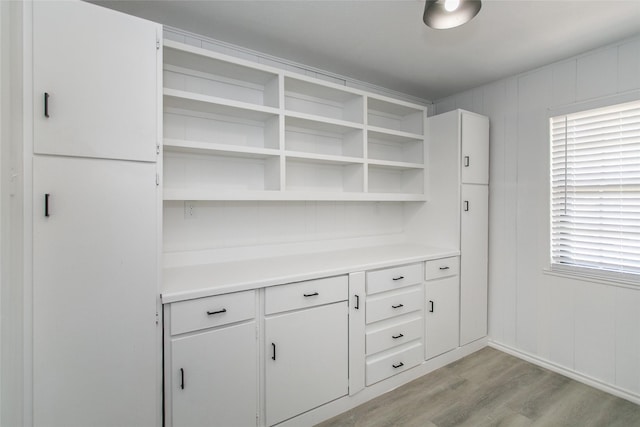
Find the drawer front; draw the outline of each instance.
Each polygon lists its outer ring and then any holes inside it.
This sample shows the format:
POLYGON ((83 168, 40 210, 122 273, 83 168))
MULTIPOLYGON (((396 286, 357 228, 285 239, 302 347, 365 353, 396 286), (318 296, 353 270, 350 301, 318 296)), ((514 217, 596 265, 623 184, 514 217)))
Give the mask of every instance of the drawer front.
POLYGON ((366 385, 368 386, 418 365, 422 362, 423 354, 423 348, 421 343, 415 343, 415 344, 405 348, 397 352, 393 352, 380 357, 368 357, 366 364, 366 385))
POLYGON ((423 319, 418 316, 412 315, 398 319, 398 322, 393 322, 380 328, 368 330, 366 334, 366 354, 369 355, 422 338, 422 327, 423 319))
POLYGON ((171 309, 171 334, 174 335, 207 328, 220 326, 253 318, 255 317, 255 290, 247 291, 203 298, 173 303, 170 305, 171 309))
POLYGON ((265 314, 270 314, 320 305, 347 300, 348 296, 348 276, 333 277, 294 283, 266 288, 265 293, 265 314))
POLYGON ((413 264, 384 269, 367 272, 367 294, 369 295, 377 293, 396 289, 421 283, 422 281, 422 263, 413 264))
POLYGON ((419 310, 423 308, 423 287, 414 287, 403 291, 391 292, 372 297, 367 298, 366 309, 366 323, 371 323, 397 316, 419 310))
POLYGON ((425 279, 430 280, 437 279, 445 277, 454 276, 459 274, 459 257, 450 257, 434 260, 426 261, 425 266, 425 279))

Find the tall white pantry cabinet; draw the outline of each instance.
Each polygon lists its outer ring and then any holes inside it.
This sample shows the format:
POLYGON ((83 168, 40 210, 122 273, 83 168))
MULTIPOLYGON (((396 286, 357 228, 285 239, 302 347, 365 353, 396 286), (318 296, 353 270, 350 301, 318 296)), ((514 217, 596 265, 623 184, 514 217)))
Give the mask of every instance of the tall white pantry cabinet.
POLYGON ((31 6, 33 39, 32 65, 33 153, 32 157, 33 273, 33 356, 33 426, 74 426, 157 425, 160 421, 160 328, 158 324, 158 236, 159 188, 157 184, 158 137, 159 133, 158 79, 161 54, 157 46, 162 29, 160 25, 82 2, 33 2, 31 6))
POLYGON ((489 121, 488 117, 462 110, 455 110, 428 118, 429 162, 429 173, 432 181, 427 218, 427 234, 434 244, 460 249, 460 346, 467 344, 487 336, 488 281, 488 207, 489 121))

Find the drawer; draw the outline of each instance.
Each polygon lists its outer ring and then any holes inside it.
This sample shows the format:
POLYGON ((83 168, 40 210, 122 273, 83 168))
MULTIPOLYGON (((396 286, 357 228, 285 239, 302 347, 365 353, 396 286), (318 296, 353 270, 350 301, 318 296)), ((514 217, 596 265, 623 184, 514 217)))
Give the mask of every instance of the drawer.
POLYGON ((365 310, 366 314, 366 322, 367 324, 397 316, 419 310, 423 309, 423 286, 418 286, 399 291, 395 291, 367 298, 365 310))
POLYGON ((425 279, 430 280, 437 279, 445 277, 454 276, 459 274, 459 257, 450 257, 434 260, 426 261, 425 266, 425 279))
POLYGON ((366 385, 368 386, 418 365, 422 362, 423 356, 423 347, 421 343, 415 343, 393 352, 387 352, 379 356, 368 357, 366 363, 366 385))
POLYGON ((320 305, 347 300, 348 296, 348 277, 346 275, 281 285, 266 288, 265 293, 265 314, 270 314, 320 305))
POLYGON ((418 263, 367 272, 366 276, 367 288, 367 294, 369 295, 377 293, 396 289, 417 284, 422 282, 422 264, 418 263))
POLYGON ((247 291, 202 298, 179 302, 171 303, 170 307, 171 313, 171 334, 173 335, 232 323, 254 318, 255 316, 255 290, 247 291))
POLYGON ((395 347, 422 338, 422 325, 423 321, 422 317, 415 313, 412 315, 404 316, 400 318, 382 322, 380 326, 366 330, 366 354, 369 355, 395 347))

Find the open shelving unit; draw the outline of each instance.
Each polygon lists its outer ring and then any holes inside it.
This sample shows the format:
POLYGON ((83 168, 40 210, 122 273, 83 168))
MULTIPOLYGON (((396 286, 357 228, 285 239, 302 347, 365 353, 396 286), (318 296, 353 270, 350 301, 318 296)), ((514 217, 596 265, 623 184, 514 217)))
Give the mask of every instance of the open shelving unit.
POLYGON ((164 200, 292 200, 425 201, 425 107, 300 75, 165 39, 164 46, 164 200))

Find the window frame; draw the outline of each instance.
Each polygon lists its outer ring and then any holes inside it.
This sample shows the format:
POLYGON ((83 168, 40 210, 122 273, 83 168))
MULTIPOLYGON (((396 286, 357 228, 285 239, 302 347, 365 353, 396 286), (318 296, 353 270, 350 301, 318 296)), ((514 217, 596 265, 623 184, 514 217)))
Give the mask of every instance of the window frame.
POLYGON ((547 109, 546 123, 547 149, 548 156, 546 166, 547 192, 546 205, 547 225, 546 264, 542 271, 549 275, 597 283, 636 289, 640 286, 640 274, 592 268, 578 265, 554 263, 552 252, 553 241, 552 236, 553 209, 552 196, 552 158, 551 119, 555 117, 631 102, 640 101, 640 90, 566 105, 547 109))

